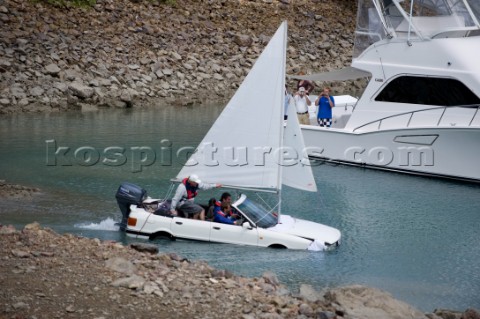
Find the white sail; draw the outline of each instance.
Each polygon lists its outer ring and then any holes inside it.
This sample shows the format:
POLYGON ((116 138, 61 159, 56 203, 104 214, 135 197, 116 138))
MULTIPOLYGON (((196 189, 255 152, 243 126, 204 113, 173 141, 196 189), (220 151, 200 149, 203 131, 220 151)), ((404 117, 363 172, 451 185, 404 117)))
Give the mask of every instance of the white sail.
POLYGON ((199 145, 196 152, 189 159, 177 176, 178 181, 192 174, 197 174, 203 182, 212 183, 220 183, 229 186, 277 190, 281 188, 280 171, 280 151, 282 143, 284 90, 286 53, 286 39, 287 25, 284 21, 270 41, 237 91, 199 145))
POLYGON ((299 124, 295 107, 294 105, 289 105, 287 112, 288 118, 284 134, 284 144, 285 154, 283 162, 282 183, 288 186, 307 191, 316 192, 317 189, 306 150, 304 141, 299 124))
POLYGON ((287 26, 285 21, 277 31, 239 88, 190 158, 177 176, 177 181, 193 174, 197 174, 204 183, 220 183, 226 186, 276 190, 280 190, 282 184, 308 191, 317 191, 316 186, 308 160, 303 153, 305 146, 294 107, 289 107, 289 119, 286 128, 283 127, 284 91, 286 52, 286 36, 287 26))

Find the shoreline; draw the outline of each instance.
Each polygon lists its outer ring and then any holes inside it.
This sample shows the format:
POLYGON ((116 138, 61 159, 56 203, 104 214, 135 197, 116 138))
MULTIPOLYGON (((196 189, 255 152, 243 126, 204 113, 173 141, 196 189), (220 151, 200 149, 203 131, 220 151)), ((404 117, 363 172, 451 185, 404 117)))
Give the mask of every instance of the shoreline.
POLYGON ((262 277, 249 278, 238 276, 226 270, 216 269, 201 261, 191 261, 175 254, 159 254, 155 245, 134 242, 127 247, 112 241, 103 241, 67 234, 61 235, 36 223, 27 225, 20 231, 10 226, 0 226, 0 258, 4 266, 0 268, 0 284, 8 288, 0 294, 0 318, 25 317, 47 318, 58 317, 81 318, 86 316, 94 318, 144 317, 155 312, 161 318, 185 318, 193 316, 205 318, 343 318, 347 319, 360 318, 446 319, 453 318, 473 319, 480 318, 480 313, 472 308, 463 312, 440 309, 424 314, 403 302, 395 299, 389 294, 378 289, 357 285, 335 288, 320 292, 314 290, 310 285, 302 284, 298 292, 292 292, 279 282, 275 274, 267 271, 262 277))
MULTIPOLYGON (((18 230, 11 226, 0 224, 0 259, 3 265, 0 269, 0 285, 7 288, 0 296, 0 318, 25 317, 47 318, 56 317, 82 318, 86 316, 94 318, 145 317, 149 312, 166 313, 165 318, 199 316, 203 318, 225 318, 226 314, 234 318, 335 318, 339 319, 370 318, 387 319, 391 318, 414 319, 480 319, 480 312, 474 309, 458 310, 435 309, 428 313, 424 313, 378 289, 356 284, 317 291, 310 284, 300 283, 298 291, 291 291, 279 281, 274 273, 267 271, 262 276, 253 278, 238 276, 228 270, 217 269, 202 261, 188 260, 173 253, 160 253, 155 244, 133 243, 126 246, 115 241, 84 237, 67 233, 61 234, 34 222, 18 230), (204 299, 206 295, 215 297, 204 299), (219 298, 224 302, 218 303, 219 298)), ((24 200, 41 193, 41 189, 8 183, 2 179, 0 183, 0 197, 12 200, 24 200)))

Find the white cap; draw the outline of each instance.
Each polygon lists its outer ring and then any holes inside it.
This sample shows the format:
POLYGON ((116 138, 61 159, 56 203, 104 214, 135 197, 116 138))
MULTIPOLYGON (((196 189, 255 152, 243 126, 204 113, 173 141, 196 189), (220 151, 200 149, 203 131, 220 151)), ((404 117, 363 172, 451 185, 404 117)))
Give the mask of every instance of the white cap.
POLYGON ((299 92, 304 92, 305 90, 305 88, 304 87, 300 87, 299 90, 299 92))
POLYGON ((189 181, 199 184, 201 183, 201 181, 197 175, 193 174, 189 176, 189 181))

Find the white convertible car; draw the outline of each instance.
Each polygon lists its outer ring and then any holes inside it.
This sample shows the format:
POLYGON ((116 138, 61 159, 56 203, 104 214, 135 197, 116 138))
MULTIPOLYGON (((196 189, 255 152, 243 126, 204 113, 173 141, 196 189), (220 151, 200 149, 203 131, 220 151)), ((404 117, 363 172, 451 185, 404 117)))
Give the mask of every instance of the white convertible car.
MULTIPOLYGON (((188 176, 199 173, 205 183, 214 184, 221 184, 226 188, 271 193, 278 197, 275 207, 281 207, 282 184, 304 191, 317 192, 317 187, 307 156, 302 156, 305 146, 294 107, 288 108, 288 120, 285 124, 284 117, 287 23, 283 22, 239 88, 178 174, 175 179, 178 183, 188 176), (233 149, 245 155, 244 160, 232 160, 233 149), (232 130, 232 120, 239 124, 232 130)), ((268 247, 297 249, 324 250, 338 245, 341 237, 340 231, 331 227, 281 214, 276 214, 273 209, 268 209, 249 200, 245 195, 241 195, 233 205, 241 215, 242 220, 239 226, 184 218, 170 215, 168 207, 163 207, 163 202, 149 200, 145 201, 146 192, 134 184, 123 183, 118 190, 116 197, 123 215, 121 227, 129 235, 153 238, 160 236, 202 241, 268 247)))
POLYGON ((129 183, 125 183, 120 186, 116 196, 119 205, 123 213, 124 219, 121 224, 121 228, 130 236, 152 239, 164 237, 172 239, 182 239, 211 242, 258 246, 263 247, 296 249, 317 251, 330 249, 339 245, 341 236, 340 231, 328 226, 281 214, 280 218, 262 206, 248 199, 246 195, 242 194, 239 199, 232 204, 240 213, 242 220, 241 225, 231 225, 208 221, 204 221, 169 215, 168 210, 161 209, 162 201, 153 200, 149 198, 144 199, 146 192, 139 187, 129 183))

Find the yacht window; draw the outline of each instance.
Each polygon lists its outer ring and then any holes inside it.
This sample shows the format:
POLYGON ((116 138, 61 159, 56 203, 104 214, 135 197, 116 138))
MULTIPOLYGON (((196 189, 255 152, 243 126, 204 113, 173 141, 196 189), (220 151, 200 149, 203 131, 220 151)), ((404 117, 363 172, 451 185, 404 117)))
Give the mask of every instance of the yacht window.
POLYGON ((473 105, 480 104, 480 98, 476 95, 460 81, 454 79, 410 76, 401 76, 391 81, 380 93, 374 100, 380 101, 400 103, 417 104, 441 106, 452 106, 473 105))

